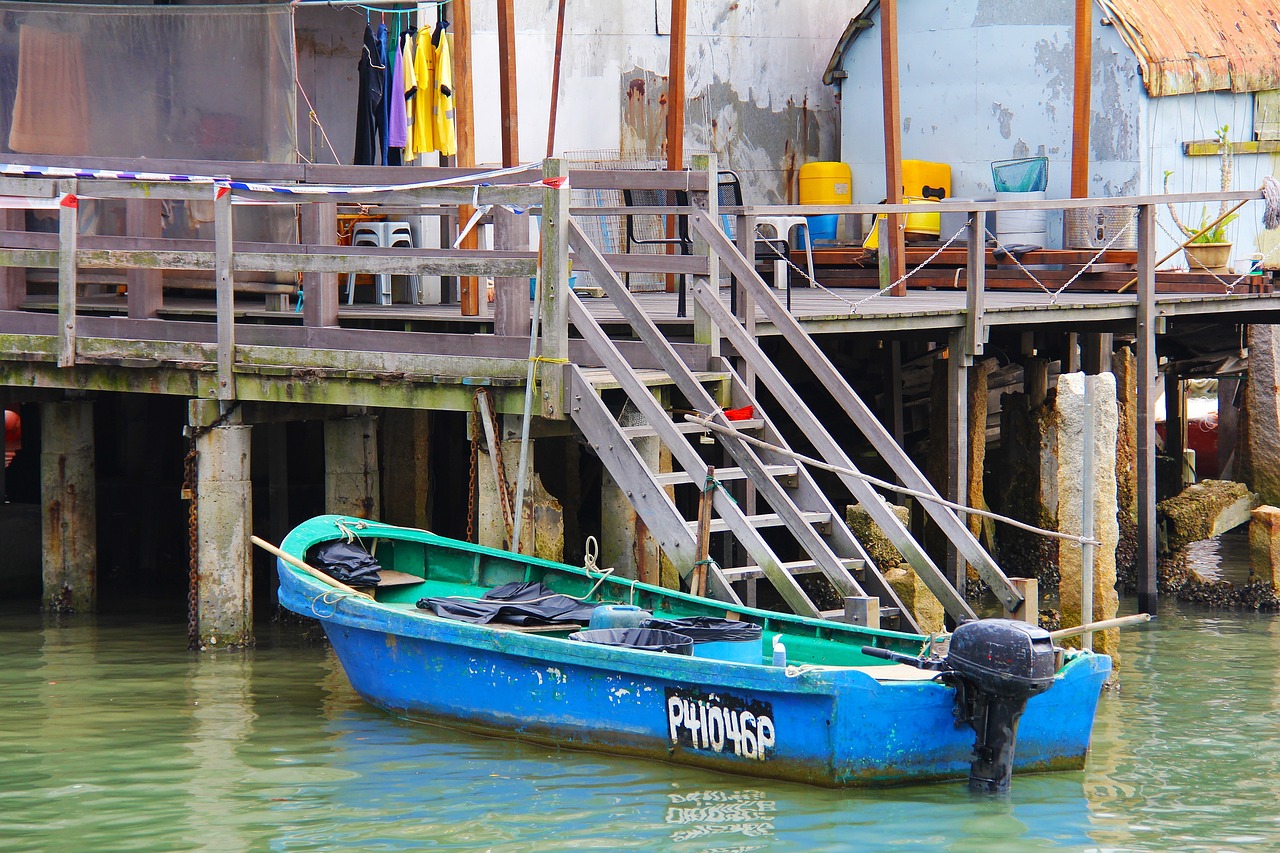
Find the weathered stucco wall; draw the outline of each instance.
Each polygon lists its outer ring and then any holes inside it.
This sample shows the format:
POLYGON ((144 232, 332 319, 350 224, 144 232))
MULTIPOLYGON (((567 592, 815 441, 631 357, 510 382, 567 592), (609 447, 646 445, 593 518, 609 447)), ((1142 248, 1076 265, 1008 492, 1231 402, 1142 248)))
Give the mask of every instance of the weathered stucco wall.
MULTIPOLYGON (((954 197, 991 197, 993 186, 990 165, 994 160, 1031 156, 1049 156, 1049 196, 1069 196, 1073 89, 1073 4, 1068 0, 1050 0, 1032 5, 1013 0, 962 0, 948 3, 904 2, 899 9, 899 35, 903 157, 952 164, 954 197)), ((1120 194, 1136 183, 1139 150, 1136 131, 1140 84, 1132 55, 1107 27, 1096 26, 1094 39, 1092 155, 1095 167, 1089 191, 1096 196, 1120 194)), ((842 101, 842 157, 854 167, 854 200, 875 202, 884 196, 881 73, 878 22, 853 44, 846 59, 842 101)))
MULTIPOLYGON (((903 157, 951 163, 954 197, 989 197, 993 191, 990 164, 992 160, 1028 156, 1049 157, 1049 197, 1069 197, 1073 98, 1073 2, 1065 0, 1028 4, 1014 0, 960 0, 943 3, 903 0, 899 10, 903 157)), ((1093 42, 1090 196, 1099 197, 1161 193, 1165 170, 1172 171, 1171 192, 1215 192, 1221 185, 1216 157, 1185 157, 1181 150, 1185 141, 1213 139, 1216 129, 1228 124, 1232 141, 1251 140, 1254 108, 1251 94, 1212 93, 1151 99, 1142 85, 1136 57, 1094 7, 1093 42)), ((854 201, 877 201, 884 197, 882 108, 879 31, 872 26, 849 48, 844 67, 849 77, 843 82, 841 157, 854 168, 854 201)), ((1271 154, 1237 157, 1233 189, 1260 187, 1263 176, 1276 170, 1271 154)), ((1257 241, 1259 211, 1248 212, 1231 228, 1238 258, 1273 248, 1257 241)), ((1162 210, 1157 234, 1159 254, 1173 249, 1176 230, 1167 212, 1162 210)), ((1184 206, 1178 211, 1184 221, 1199 222, 1200 206, 1184 206)), ((1050 241, 1060 237, 1060 216, 1050 216, 1050 241)), ((1183 263, 1178 255, 1167 266, 1183 263)))
MULTIPOLYGON (((861 6, 861 0, 765 0, 749 3, 690 0, 688 13, 685 152, 714 148, 723 166, 741 171, 747 199, 760 202, 786 201, 797 165, 813 159, 836 159, 838 151, 838 111, 833 90, 821 82, 823 70, 847 21, 861 6)), ((626 114, 629 82, 650 77, 665 91, 670 40, 669 0, 601 1, 569 5, 562 56, 562 73, 555 153, 625 149, 637 118, 626 114)), ((299 50, 312 46, 318 55, 300 58, 300 76, 340 157, 349 162, 352 153, 358 52, 364 20, 348 11, 305 9, 298 12, 299 50)), ((516 5, 520 157, 528 162, 545 155, 557 0, 524 0, 516 5)), ((500 150, 496 5, 472 4, 476 153, 478 163, 498 163, 500 150)), ((305 154, 310 146, 305 102, 300 98, 300 137, 305 154)), ((645 116, 644 125, 661 127, 666 112, 645 116)), ((656 111, 665 98, 651 97, 656 111)))

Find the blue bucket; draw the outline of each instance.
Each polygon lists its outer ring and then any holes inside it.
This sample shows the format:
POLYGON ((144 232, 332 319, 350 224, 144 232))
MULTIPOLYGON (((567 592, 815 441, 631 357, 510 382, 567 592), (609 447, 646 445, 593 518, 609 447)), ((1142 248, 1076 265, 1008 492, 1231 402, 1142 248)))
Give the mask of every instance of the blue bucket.
POLYGON ((693 640, 692 655, 698 657, 739 663, 762 664, 762 629, 760 625, 711 617, 700 616, 669 620, 654 619, 644 624, 651 628, 681 633, 693 640))
MULTIPOLYGON (((530 276, 529 281, 529 298, 534 300, 536 289, 536 278, 530 276)), ((569 277, 569 285, 571 290, 576 288, 577 275, 572 273, 569 277)))
POLYGON ((713 659, 731 662, 751 664, 761 664, 763 659, 761 643, 757 641, 716 641, 714 642, 693 643, 692 652, 694 657, 713 659))
POLYGON ((831 213, 831 215, 815 215, 806 217, 811 240, 835 241, 837 237, 837 232, 839 216, 831 213))

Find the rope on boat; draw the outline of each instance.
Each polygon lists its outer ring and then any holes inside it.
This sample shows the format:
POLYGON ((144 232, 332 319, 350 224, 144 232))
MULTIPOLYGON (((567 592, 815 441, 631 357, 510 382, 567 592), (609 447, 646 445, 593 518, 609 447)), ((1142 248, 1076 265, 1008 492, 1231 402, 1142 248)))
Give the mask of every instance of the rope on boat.
POLYGON ((1280 226, 1280 183, 1273 177, 1269 175, 1263 178, 1262 192, 1265 203, 1265 207, 1262 220, 1263 227, 1267 230, 1273 230, 1280 226))
POLYGON ((969 514, 1002 522, 1026 531, 1081 544, 1101 545, 1100 540, 1040 528, 1000 514, 970 507, 944 499, 936 495, 908 488, 873 477, 857 470, 831 464, 745 434, 732 427, 722 426, 709 419, 696 415, 685 415, 685 420, 722 434, 733 436, 740 440, 794 459, 807 465, 841 475, 846 475, 862 480, 880 488, 942 505, 958 513, 969 514))

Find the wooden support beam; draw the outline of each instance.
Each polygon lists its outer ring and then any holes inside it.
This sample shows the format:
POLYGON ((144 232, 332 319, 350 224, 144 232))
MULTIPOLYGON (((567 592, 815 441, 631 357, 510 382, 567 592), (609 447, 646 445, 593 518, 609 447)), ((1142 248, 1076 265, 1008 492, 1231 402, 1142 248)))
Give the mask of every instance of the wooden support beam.
POLYGON ((1074 43, 1074 79, 1071 188, 1072 198, 1087 198, 1089 194, 1090 130, 1091 108, 1092 30, 1092 16, 1093 0, 1075 0, 1074 43))
POLYGON ((553 157, 555 138, 561 71, 561 65, 566 5, 566 0, 558 0, 557 22, 553 62, 546 152, 545 157, 553 157))
MULTIPOLYGON (((159 269, 130 268, 126 273, 128 316, 135 319, 151 319, 157 316, 163 304, 163 271, 159 269)), ((126 204, 126 233, 130 236, 154 238, 162 237, 162 223, 163 201, 151 199, 127 199, 126 204)))
POLYGON ((1111 359, 1114 342, 1114 333, 1087 332, 1081 334, 1080 343, 1082 368, 1087 375, 1096 375, 1111 371, 1111 359))
POLYGON ((684 156, 683 140, 685 125, 685 74, 687 23, 687 0, 671 0, 671 28, 669 52, 669 74, 667 96, 667 124, 666 128, 667 150, 667 167, 669 171, 678 171, 684 168, 683 162, 684 156))
POLYGON ((983 355, 986 333, 984 313, 985 307, 985 271, 986 215, 985 211, 972 212, 967 236, 968 244, 966 275, 966 349, 964 354, 970 362, 973 356, 983 355))
POLYGON ((1144 205, 1138 209, 1138 270, 1137 283, 1138 297, 1136 331, 1137 359, 1137 531, 1138 611, 1156 615, 1158 607, 1157 580, 1157 548, 1155 462, 1155 385, 1158 370, 1155 329, 1155 207, 1144 205))
MULTIPOLYGON (((898 46, 897 0, 880 0, 881 46, 886 184, 886 201, 890 204, 902 204, 903 191, 899 65, 898 46)), ((887 275, 890 283, 900 281, 905 274, 905 218, 899 214, 889 214, 886 218, 888 235, 882 235, 879 250, 887 253, 887 275)), ((894 286, 888 293, 892 296, 906 296, 906 286, 904 282, 894 286)))
MULTIPOLYGON (((304 326, 313 327, 336 327, 338 323, 338 307, 339 277, 337 272, 304 272, 302 277, 304 326)), ((300 241, 307 246, 330 245, 337 243, 337 204, 330 202, 319 202, 302 205, 300 212, 300 241)))
MULTIPOLYGON (((454 76, 454 100, 457 141, 456 165, 460 167, 474 167, 476 163, 474 121, 472 30, 471 17, 471 0, 452 0, 448 8, 452 12, 454 76)), ((459 291, 460 313, 464 316, 478 316, 480 312, 479 280, 473 276, 459 277, 459 291)), ((459 206, 458 227, 462 228, 475 212, 475 207, 465 204, 459 206)), ((462 240, 460 248, 475 249, 479 246, 477 229, 473 228, 462 240)))
POLYGON ((1180 376, 1170 368, 1164 375, 1165 441, 1166 454, 1175 461, 1176 480, 1175 485, 1176 492, 1180 492, 1187 484, 1183 463, 1186 447, 1186 403, 1185 386, 1180 376))
POLYGON ((503 167, 510 167, 519 164, 517 78, 514 8, 512 0, 497 0, 498 59, 499 69, 499 88, 501 119, 501 146, 503 167))

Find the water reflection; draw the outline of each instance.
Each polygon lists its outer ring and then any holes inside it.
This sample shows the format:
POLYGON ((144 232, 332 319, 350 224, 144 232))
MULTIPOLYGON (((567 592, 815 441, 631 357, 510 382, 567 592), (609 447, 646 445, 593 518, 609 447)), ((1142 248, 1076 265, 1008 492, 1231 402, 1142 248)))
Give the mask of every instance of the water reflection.
POLYGON ((538 851, 583 850, 706 851, 908 849, 951 851, 1268 849, 1280 820, 1268 806, 1280 791, 1273 769, 1280 760, 1280 697, 1273 663, 1280 654, 1280 623, 1271 618, 1168 607, 1157 622, 1122 636, 1125 666, 1121 692, 1103 696, 1090 760, 1084 773, 1016 777, 1010 798, 971 797, 962 783, 878 791, 834 791, 774 781, 731 777, 651 762, 556 750, 394 720, 357 699, 331 652, 285 631, 262 637, 256 651, 189 655, 182 624, 108 619, 43 623, 38 617, 0 613, 0 821, 0 848, 6 851, 93 850, 379 850, 538 851))

